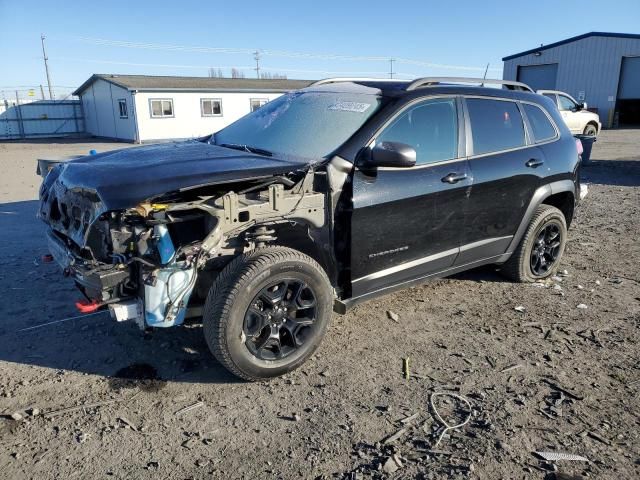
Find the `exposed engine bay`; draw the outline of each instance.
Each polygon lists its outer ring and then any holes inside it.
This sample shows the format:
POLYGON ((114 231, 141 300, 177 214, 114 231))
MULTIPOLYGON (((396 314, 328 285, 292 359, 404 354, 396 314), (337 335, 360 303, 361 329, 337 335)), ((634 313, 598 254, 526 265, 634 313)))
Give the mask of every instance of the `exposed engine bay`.
POLYGON ((56 179, 58 174, 55 169, 40 190, 41 202, 39 215, 50 227, 48 234, 49 250, 66 274, 74 279, 87 300, 76 304, 81 311, 89 312, 108 306, 117 321, 136 319, 141 326, 166 327, 182 324, 187 316, 198 315, 213 279, 228 262, 238 255, 275 242, 282 236, 292 238, 299 236, 301 242, 317 242, 330 254, 327 217, 330 194, 326 170, 310 168, 285 174, 185 189, 154 197, 130 208, 109 210, 94 190, 75 187, 70 188, 56 179))

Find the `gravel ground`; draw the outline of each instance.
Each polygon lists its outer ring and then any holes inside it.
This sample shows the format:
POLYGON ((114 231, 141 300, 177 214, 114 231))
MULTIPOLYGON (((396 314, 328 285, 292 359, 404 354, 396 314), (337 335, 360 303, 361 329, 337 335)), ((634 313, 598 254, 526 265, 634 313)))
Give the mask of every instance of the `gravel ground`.
MULTIPOLYGON (((6 479, 101 478, 427 478, 532 479, 555 478, 531 452, 554 451, 582 455, 590 461, 557 461, 558 469, 574 478, 632 479, 640 477, 640 287, 639 282, 640 130, 604 131, 593 149, 594 165, 582 170, 590 191, 573 224, 561 269, 566 273, 544 284, 528 285, 508 283, 488 267, 377 299, 334 319, 326 339, 314 358, 297 371, 271 382, 249 384, 235 380, 210 356, 198 325, 144 335, 131 324, 115 324, 103 313, 48 325, 77 315, 72 306, 77 294, 55 265, 39 262, 45 250, 42 226, 35 216, 38 179, 34 174, 36 157, 127 147, 121 144, 19 142, 0 144, 0 385, 0 470, 6 479), (464 427, 448 431, 436 446, 441 430, 428 403, 432 392, 457 393, 470 401, 471 417, 464 427), (403 378, 403 358, 410 358, 410 379, 403 378)), ((468 407, 453 397, 436 397, 436 408, 450 425, 466 420, 468 407)))

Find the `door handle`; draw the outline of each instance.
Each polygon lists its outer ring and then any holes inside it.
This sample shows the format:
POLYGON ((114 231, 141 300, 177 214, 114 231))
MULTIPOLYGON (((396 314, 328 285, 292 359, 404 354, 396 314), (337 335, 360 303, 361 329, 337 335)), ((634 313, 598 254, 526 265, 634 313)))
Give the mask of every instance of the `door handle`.
POLYGON ((544 161, 539 159, 531 159, 525 163, 526 166, 531 168, 535 168, 544 164, 544 161))
POLYGON ((442 182, 447 183, 454 184, 467 178, 467 174, 465 173, 461 174, 457 173, 451 173, 441 179, 442 182))

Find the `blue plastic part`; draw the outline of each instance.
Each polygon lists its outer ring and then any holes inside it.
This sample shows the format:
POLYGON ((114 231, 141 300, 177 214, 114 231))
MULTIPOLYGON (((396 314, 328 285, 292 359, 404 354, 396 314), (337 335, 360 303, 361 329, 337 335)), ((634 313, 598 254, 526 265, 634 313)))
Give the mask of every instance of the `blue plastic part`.
POLYGON ((90 155, 96 155, 97 153, 98 152, 94 149, 91 149, 89 152, 90 155))
POLYGON ((175 254, 175 249, 167 228, 166 225, 159 225, 155 227, 155 232, 158 239, 157 245, 161 260, 163 264, 169 263, 173 258, 175 254))

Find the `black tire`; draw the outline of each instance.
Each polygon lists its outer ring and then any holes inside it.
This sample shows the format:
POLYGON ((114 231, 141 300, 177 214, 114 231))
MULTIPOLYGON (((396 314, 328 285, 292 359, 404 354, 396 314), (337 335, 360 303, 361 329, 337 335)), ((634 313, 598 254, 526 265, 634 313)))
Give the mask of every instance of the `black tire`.
MULTIPOLYGON (((566 221, 562 212, 554 206, 542 204, 537 208, 525 233, 518 246, 509 259, 501 268, 501 273, 507 277, 517 282, 534 282, 552 276, 557 270, 566 244, 567 232, 566 221), (545 260, 540 258, 543 247, 539 242, 545 231, 553 232, 557 229, 559 235, 558 246, 552 250, 553 255, 549 254, 545 260), (543 272, 539 262, 547 262, 546 269, 543 272), (533 270, 537 267, 537 271, 533 270)), ((544 248, 550 248, 557 242, 550 242, 549 247, 545 243, 544 248)))
POLYGON ((583 132, 584 135, 595 136, 597 136, 598 131, 597 130, 597 126, 593 124, 587 124, 583 132))
POLYGON ((215 358, 226 368, 235 375, 246 380, 253 381, 279 376, 297 368, 311 356, 320 344, 330 322, 333 300, 332 288, 325 272, 316 261, 299 251, 282 247, 269 247, 259 249, 249 254, 238 256, 228 264, 216 278, 207 297, 203 317, 203 328, 206 341, 215 358), (311 316, 311 307, 315 318, 311 325, 298 325, 291 312, 300 303, 303 289, 308 297, 304 305, 315 305, 303 310, 311 316), (273 306, 263 295, 275 295, 272 290, 282 289, 280 285, 285 285, 280 306, 273 306), (278 341, 267 334, 269 344, 258 349, 265 337, 257 333, 273 334, 274 329, 280 333, 278 341), (253 318, 259 304, 264 305, 259 314, 259 323, 265 327, 257 327, 253 318), (276 308, 282 323, 280 328, 275 325, 276 308), (297 293, 288 289, 290 285, 299 285, 297 293), (291 321, 296 325, 293 331, 298 333, 290 333, 291 321), (305 336, 297 338, 304 326, 305 336), (273 313, 273 318, 264 313, 273 313), (302 339, 301 346, 295 345, 302 339), (252 323, 250 332, 248 323, 252 323), (268 358, 269 351, 273 358, 268 358))

